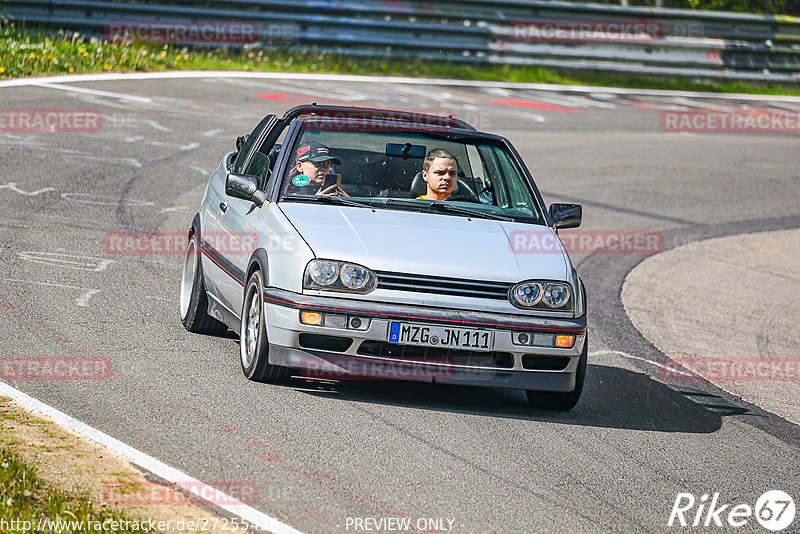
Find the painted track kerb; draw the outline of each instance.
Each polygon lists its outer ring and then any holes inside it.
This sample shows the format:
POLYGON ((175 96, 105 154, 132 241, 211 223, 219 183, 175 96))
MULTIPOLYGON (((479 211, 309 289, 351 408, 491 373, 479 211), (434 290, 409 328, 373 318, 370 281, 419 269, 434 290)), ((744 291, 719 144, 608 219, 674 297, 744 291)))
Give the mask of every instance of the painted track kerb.
POLYGON ((475 87, 548 91, 560 93, 566 92, 586 94, 607 94, 697 98, 712 98, 721 100, 750 101, 764 101, 800 103, 800 97, 779 95, 738 94, 668 90, 633 89, 609 87, 491 81, 380 76, 265 72, 225 71, 168 71, 164 72, 81 74, 9 79, 0 81, 0 88, 75 82, 129 80, 200 78, 248 78, 321 81, 357 82, 362 83, 397 83, 419 85, 441 85, 459 87, 475 87))
MULTIPOLYGON (((76 434, 107 449, 138 466, 202 498, 203 491, 211 491, 226 501, 234 499, 174 468, 64 413, 0 381, 0 394, 11 397, 19 404, 30 410, 50 418, 56 423, 76 434)), ((286 524, 247 505, 226 505, 218 504, 219 508, 231 513, 264 530, 278 534, 302 534, 301 532, 286 524)))

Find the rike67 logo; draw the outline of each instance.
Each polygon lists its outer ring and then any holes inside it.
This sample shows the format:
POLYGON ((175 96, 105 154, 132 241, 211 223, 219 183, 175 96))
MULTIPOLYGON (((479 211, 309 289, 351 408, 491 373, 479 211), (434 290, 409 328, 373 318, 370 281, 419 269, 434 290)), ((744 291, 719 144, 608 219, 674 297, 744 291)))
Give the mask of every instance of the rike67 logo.
POLYGON ((756 501, 754 506, 748 503, 734 504, 720 502, 720 493, 716 492, 712 495, 704 494, 697 499, 692 493, 679 493, 676 498, 667 524, 670 528, 674 526, 687 527, 742 527, 749 524, 753 518, 764 528, 773 532, 783 531, 793 523, 796 515, 796 506, 791 496, 781 490, 770 490, 761 495, 756 501))

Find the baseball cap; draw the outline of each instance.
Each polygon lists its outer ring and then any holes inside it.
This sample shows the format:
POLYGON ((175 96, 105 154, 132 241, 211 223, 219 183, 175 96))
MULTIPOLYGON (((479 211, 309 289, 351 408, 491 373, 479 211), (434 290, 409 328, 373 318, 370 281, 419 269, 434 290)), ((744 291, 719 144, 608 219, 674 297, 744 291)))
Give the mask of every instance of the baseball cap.
POLYGON ((335 164, 341 164, 341 161, 331 155, 328 147, 318 142, 311 142, 300 146, 297 151, 297 161, 300 162, 310 161, 314 163, 317 163, 325 161, 331 161, 335 164))

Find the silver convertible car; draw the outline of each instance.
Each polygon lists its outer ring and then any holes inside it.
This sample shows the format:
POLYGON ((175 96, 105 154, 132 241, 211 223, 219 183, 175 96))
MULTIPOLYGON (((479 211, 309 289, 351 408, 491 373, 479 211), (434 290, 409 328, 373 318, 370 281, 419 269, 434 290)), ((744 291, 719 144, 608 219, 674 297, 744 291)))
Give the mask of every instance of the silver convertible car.
POLYGON ((282 118, 268 114, 248 136, 241 136, 211 177, 200 208, 191 225, 181 283, 180 310, 182 323, 191 333, 222 334, 229 328, 239 333, 241 367, 248 380, 280 383, 295 375, 311 378, 408 380, 526 390, 529 401, 539 408, 569 410, 577 403, 583 387, 587 361, 586 292, 556 231, 581 225, 581 206, 553 203, 547 210, 531 175, 510 143, 500 136, 480 132, 456 118, 356 107, 305 105, 290 109, 282 118))

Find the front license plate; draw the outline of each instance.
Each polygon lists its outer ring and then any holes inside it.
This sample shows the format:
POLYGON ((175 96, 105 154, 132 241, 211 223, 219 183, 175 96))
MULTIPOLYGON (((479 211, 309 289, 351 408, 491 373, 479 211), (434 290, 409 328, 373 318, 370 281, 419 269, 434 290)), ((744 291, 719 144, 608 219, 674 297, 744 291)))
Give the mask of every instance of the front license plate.
POLYGON ((388 342, 392 343, 418 345, 446 348, 485 351, 491 351, 493 347, 493 331, 486 330, 429 325, 421 325, 410 323, 391 321, 390 325, 388 342))

